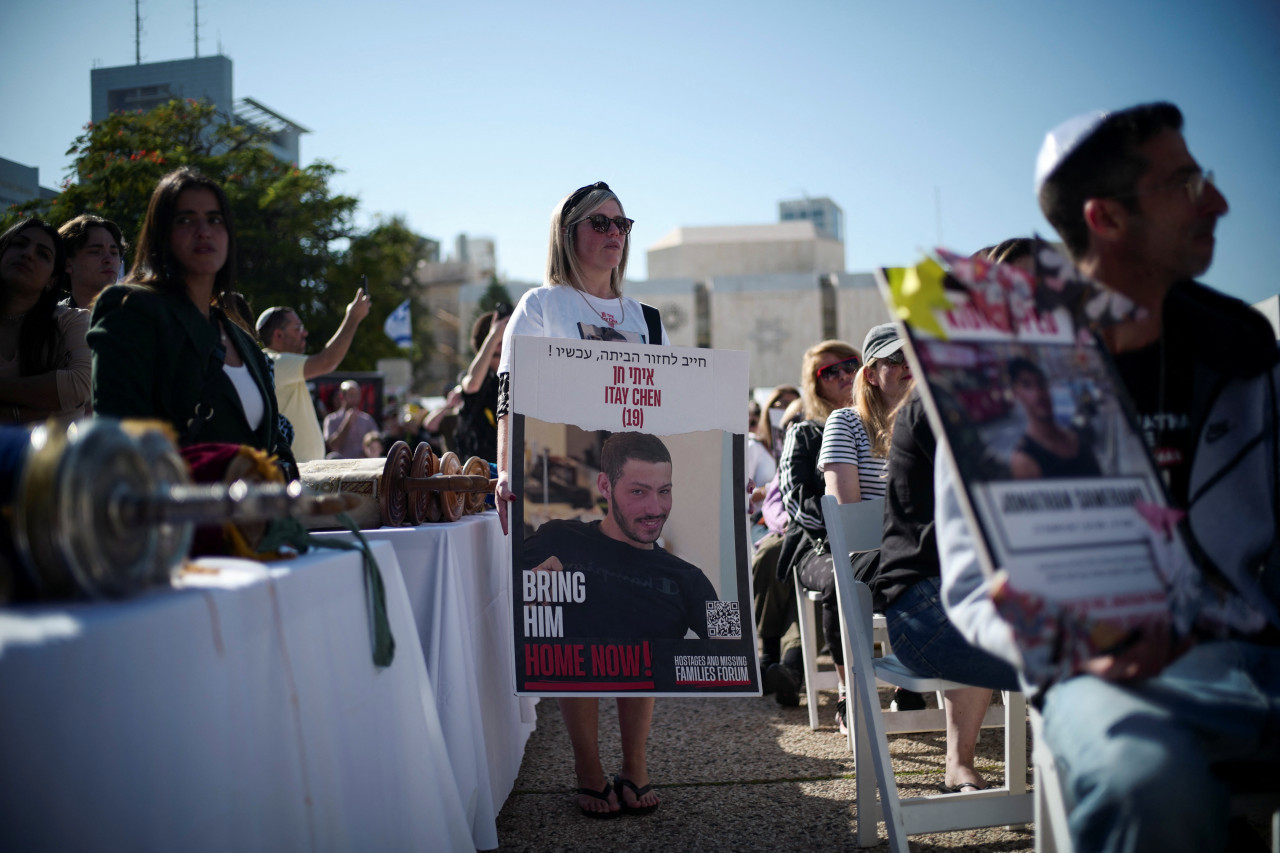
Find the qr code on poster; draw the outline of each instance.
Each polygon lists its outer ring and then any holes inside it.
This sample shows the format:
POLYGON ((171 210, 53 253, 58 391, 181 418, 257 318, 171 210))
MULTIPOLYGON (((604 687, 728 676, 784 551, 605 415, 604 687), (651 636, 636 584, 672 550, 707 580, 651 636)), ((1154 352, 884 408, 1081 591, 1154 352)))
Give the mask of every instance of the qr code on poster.
POLYGON ((739 605, 738 601, 706 601, 706 611, 708 630, 708 639, 741 639, 742 633, 739 605))

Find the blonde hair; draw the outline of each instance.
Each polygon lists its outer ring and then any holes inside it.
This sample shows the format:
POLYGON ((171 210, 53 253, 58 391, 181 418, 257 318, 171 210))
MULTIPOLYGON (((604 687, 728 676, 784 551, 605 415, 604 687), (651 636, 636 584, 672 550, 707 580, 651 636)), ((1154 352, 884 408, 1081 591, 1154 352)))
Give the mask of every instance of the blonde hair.
POLYGON ((801 386, 801 398, 806 419, 824 423, 833 410, 847 406, 850 401, 829 401, 822 397, 818 389, 817 369, 824 357, 832 355, 837 356, 842 360, 852 357, 861 358, 860 352, 846 342, 837 340, 826 340, 811 347, 804 353, 802 361, 801 386))
MULTIPOLYGON (((595 185, 581 188, 566 196, 557 205, 551 219, 546 279, 550 284, 566 284, 583 291, 581 268, 576 253, 576 224, 594 212, 609 200, 616 202, 622 216, 626 215, 621 201, 602 181, 595 185)), ((615 296, 620 296, 630 249, 630 234, 624 237, 622 253, 619 263, 610 273, 610 289, 615 296)))
POLYGON ((897 411, 910 394, 911 387, 909 385, 901 400, 892 405, 881 387, 873 384, 867 379, 867 375, 881 359, 872 357, 857 373, 854 384, 854 408, 861 420, 871 442, 873 455, 887 459, 891 443, 893 425, 897 411))

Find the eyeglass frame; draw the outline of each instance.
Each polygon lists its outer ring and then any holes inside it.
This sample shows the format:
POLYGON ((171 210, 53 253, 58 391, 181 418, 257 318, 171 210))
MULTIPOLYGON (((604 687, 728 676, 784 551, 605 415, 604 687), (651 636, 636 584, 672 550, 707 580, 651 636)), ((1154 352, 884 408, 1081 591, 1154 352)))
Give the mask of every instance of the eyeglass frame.
POLYGON ((820 380, 829 377, 824 375, 836 368, 840 368, 839 374, 829 374, 830 378, 835 378, 839 375, 852 374, 856 373, 862 366, 862 362, 860 358, 856 356, 851 356, 819 369, 815 373, 815 377, 820 380), (848 366, 852 363, 852 367, 848 366))
POLYGON ((598 234, 608 234, 610 224, 615 225, 623 236, 628 236, 636 221, 622 216, 612 217, 599 213, 593 213, 572 222, 569 227, 575 227, 583 222, 589 222, 591 226, 598 234), (598 216, 605 220, 603 230, 595 220, 598 216))
MULTIPOLYGON (((1206 170, 1197 166, 1197 170, 1178 183, 1186 193, 1189 201, 1193 205, 1198 205, 1203 202, 1206 186, 1216 186, 1213 169, 1206 170)), ((1126 193, 1116 194, 1110 197, 1121 200, 1137 199, 1141 193, 1136 189, 1126 193)))

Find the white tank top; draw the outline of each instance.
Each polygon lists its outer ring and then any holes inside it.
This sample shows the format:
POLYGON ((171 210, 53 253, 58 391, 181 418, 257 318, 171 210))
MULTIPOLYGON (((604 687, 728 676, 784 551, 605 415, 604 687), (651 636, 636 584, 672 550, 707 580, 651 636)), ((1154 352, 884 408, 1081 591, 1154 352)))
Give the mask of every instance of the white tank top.
POLYGON ((242 404, 246 419, 250 429, 256 431, 261 423, 265 413, 265 408, 263 396, 252 376, 245 365, 233 367, 224 363, 223 368, 235 387, 242 404))

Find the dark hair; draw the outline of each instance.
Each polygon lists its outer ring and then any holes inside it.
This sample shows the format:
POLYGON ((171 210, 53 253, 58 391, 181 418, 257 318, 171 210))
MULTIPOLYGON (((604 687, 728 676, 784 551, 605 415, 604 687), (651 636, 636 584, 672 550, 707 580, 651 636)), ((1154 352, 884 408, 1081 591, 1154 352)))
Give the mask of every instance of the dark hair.
POLYGON ((1008 362, 1007 369, 1008 376, 1011 382, 1016 383, 1020 374, 1027 372, 1033 373, 1043 381, 1047 378, 1043 370, 1034 362, 1024 357, 1014 357, 1008 362))
MULTIPOLYGON (((235 293, 234 273, 235 267, 235 232, 228 198, 218 183, 190 167, 182 167, 167 174, 160 180, 152 194, 141 231, 135 259, 127 280, 170 293, 182 293, 184 288, 183 273, 172 254, 171 235, 178 199, 182 192, 194 188, 208 189, 215 195, 223 218, 228 239, 227 261, 216 274, 212 304, 226 311, 231 305, 225 294, 235 293)), ((228 316, 243 326, 243 320, 234 309, 228 311, 228 316)), ((245 326, 246 330, 252 332, 251 326, 245 326)))
POLYGON ((273 336, 276 330, 282 329, 288 320, 290 315, 295 313, 292 308, 285 306, 274 306, 263 311, 259 316, 256 323, 257 335, 264 346, 271 347, 273 336))
POLYGON ((1083 213, 1084 204, 1091 198, 1114 198, 1135 210, 1135 202, 1132 195, 1138 181, 1150 165, 1138 149, 1149 140, 1165 130, 1182 131, 1183 117, 1177 106, 1164 102, 1140 105, 1108 115, 1096 129, 1056 166, 1044 182, 1039 193, 1041 210, 1060 235, 1072 256, 1078 260, 1088 252, 1089 232, 1083 213))
MULTIPOLYGON (((20 375, 27 376, 41 374, 57 368, 58 354, 61 350, 62 334, 55 320, 58 297, 66 282, 66 267, 63 241, 54 227, 43 219, 32 217, 19 222, 0 235, 0 257, 5 253, 14 239, 22 232, 31 228, 37 228, 45 232, 52 240, 54 251, 53 271, 50 283, 44 287, 37 301, 22 319, 19 335, 17 352, 20 375)), ((0 293, 8 301, 7 284, 0 279, 0 293)))
POLYGON ((474 323, 471 332, 471 343, 473 351, 477 353, 479 352, 494 320, 494 312, 485 312, 479 316, 474 323))
POLYGON ((998 244, 985 248, 975 255, 993 263, 1013 263, 1027 257, 1033 257, 1038 243, 1034 238, 1020 237, 1005 239, 998 244))
POLYGON ((101 227, 108 231, 116 243, 122 255, 128 247, 120 228, 113 222, 93 214, 86 213, 78 216, 64 223, 58 230, 64 244, 64 250, 68 259, 75 257, 87 243, 90 229, 94 227, 101 227))
POLYGON ((670 453, 661 440, 650 434, 635 432, 619 432, 613 434, 604 442, 601 452, 601 469, 606 475, 611 485, 618 480, 627 461, 634 460, 651 463, 672 463, 670 453))

